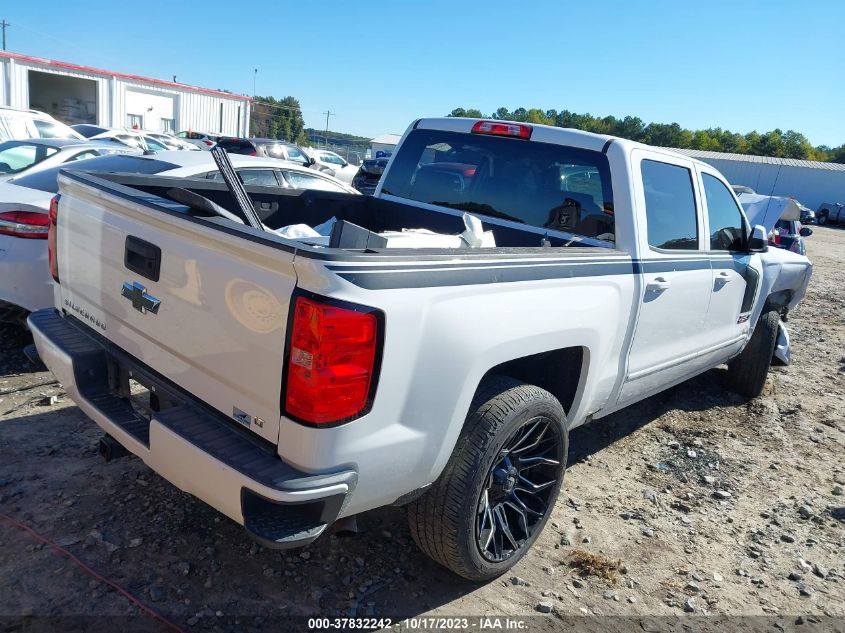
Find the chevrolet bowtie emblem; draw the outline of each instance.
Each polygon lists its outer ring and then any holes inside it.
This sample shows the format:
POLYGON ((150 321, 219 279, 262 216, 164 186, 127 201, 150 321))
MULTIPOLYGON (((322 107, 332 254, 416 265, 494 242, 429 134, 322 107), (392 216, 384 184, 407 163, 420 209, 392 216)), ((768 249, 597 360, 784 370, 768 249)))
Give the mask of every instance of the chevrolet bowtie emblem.
POLYGON ((145 287, 137 282, 124 282, 121 291, 122 296, 130 300, 134 309, 142 313, 149 312, 156 315, 161 302, 156 298, 148 294, 145 287))

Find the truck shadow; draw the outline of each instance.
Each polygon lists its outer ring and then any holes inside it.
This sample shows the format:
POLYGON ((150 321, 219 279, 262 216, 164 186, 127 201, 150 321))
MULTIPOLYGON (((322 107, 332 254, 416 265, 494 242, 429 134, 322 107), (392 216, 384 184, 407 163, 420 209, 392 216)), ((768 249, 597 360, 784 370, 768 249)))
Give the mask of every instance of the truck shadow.
POLYGON ((0 323, 0 378, 13 374, 34 373, 46 369, 35 365, 23 354, 23 349, 32 343, 31 333, 22 325, 6 323, 0 323))
POLYGON ((573 430, 570 435, 569 464, 578 463, 655 420, 667 412, 674 409, 687 412, 702 411, 718 406, 724 407, 741 405, 748 400, 724 388, 725 368, 719 367, 710 370, 684 383, 646 399, 620 411, 573 430))

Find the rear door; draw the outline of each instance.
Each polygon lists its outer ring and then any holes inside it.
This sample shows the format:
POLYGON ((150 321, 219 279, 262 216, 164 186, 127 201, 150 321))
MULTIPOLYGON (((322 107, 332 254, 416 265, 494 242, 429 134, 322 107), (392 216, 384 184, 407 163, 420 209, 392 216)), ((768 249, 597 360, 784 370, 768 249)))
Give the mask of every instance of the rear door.
POLYGON ((157 205, 155 197, 126 195, 133 191, 80 173, 60 176, 58 244, 61 307, 113 343, 203 401, 246 426, 265 439, 277 443, 279 425, 281 376, 289 302, 296 282, 292 252, 188 220, 157 205), (137 290, 136 294, 160 301, 158 311, 151 312, 122 292, 125 285, 137 290), (149 271, 155 267, 156 252, 159 256, 158 274, 149 271))
POLYGON ((629 355, 627 377, 620 396, 620 403, 638 399, 697 371, 701 367, 700 353, 713 343, 704 326, 708 309, 712 279, 709 259, 703 249, 703 223, 693 163, 667 154, 634 149, 632 156, 636 204, 640 230, 639 245, 641 256, 639 263, 642 282, 639 316, 629 355))

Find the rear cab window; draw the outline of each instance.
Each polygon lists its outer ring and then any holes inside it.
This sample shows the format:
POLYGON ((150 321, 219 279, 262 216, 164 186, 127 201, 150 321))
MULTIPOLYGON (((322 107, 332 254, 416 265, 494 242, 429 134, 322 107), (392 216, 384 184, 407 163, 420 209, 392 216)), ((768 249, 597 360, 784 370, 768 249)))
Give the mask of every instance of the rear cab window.
POLYGON ((407 135, 382 187, 383 194, 468 212, 488 215, 534 226, 611 242, 616 241, 610 173, 607 157, 600 152, 554 144, 482 135, 473 135, 437 130, 416 129, 407 135))

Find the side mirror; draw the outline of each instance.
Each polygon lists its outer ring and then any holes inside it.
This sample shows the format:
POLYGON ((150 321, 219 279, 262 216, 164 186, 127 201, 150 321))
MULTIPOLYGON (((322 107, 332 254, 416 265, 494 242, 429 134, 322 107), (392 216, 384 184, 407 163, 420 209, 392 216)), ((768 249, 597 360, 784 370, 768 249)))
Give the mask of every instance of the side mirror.
POLYGON ((767 233, 765 227, 761 225, 757 225, 752 228, 751 234, 748 240, 748 244, 747 249, 749 253, 764 253, 768 251, 768 244, 767 233))
POLYGON ((316 159, 312 157, 310 157, 308 158, 308 162, 307 164, 312 166, 316 164, 316 159))
POLYGON ((807 227, 802 227, 800 230, 799 234, 803 237, 808 237, 812 235, 813 233, 812 229, 811 229, 807 227))

